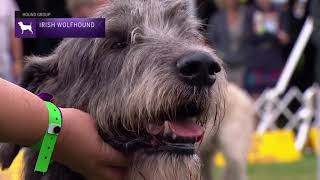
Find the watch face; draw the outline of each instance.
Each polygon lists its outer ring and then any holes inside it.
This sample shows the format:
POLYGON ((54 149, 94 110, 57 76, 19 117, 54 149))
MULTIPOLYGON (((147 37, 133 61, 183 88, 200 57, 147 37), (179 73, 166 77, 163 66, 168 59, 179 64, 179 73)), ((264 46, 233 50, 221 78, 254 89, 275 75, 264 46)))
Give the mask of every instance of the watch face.
POLYGON ((50 124, 47 131, 50 135, 51 134, 58 135, 59 134, 61 130, 61 126, 58 124, 50 124))

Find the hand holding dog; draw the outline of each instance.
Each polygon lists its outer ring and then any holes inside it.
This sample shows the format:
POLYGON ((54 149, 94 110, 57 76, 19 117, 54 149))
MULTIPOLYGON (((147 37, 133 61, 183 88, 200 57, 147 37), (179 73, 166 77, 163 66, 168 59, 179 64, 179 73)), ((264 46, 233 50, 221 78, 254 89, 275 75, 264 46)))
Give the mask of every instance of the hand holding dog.
MULTIPOLYGON (((61 108, 63 119, 63 126, 56 145, 54 153, 54 160, 66 165, 91 180, 117 180, 124 179, 126 166, 128 161, 122 154, 112 149, 112 147, 104 143, 98 134, 95 123, 90 116, 90 115, 79 110, 73 109, 67 109, 61 108)), ((2 107, 0 110, 0 142, 8 142, 27 146, 31 146, 38 142, 41 138, 48 125, 48 112, 43 101, 35 95, 22 88, 0 78, 0 106, 2 107)))
POLYGON ((83 175, 90 180, 117 180, 124 179, 126 174, 126 168, 128 164, 128 161, 126 157, 120 153, 116 151, 110 146, 104 143, 98 134, 96 127, 94 122, 88 114, 75 109, 61 109, 64 118, 63 123, 64 121, 63 127, 55 152, 55 159, 83 175))

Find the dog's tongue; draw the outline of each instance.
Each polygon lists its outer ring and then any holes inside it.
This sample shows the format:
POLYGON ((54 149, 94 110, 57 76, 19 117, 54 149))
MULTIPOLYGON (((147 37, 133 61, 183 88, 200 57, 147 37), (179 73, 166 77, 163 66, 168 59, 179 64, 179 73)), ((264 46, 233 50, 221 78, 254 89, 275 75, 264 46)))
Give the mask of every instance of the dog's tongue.
POLYGON ((204 128, 200 126, 195 123, 189 122, 168 122, 169 126, 173 133, 179 136, 186 137, 202 137, 204 133, 204 128))

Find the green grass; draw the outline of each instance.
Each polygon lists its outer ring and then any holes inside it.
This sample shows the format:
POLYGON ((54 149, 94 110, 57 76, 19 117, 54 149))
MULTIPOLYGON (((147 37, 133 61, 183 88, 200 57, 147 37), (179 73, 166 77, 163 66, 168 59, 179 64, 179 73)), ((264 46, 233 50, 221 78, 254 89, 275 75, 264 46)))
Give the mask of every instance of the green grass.
MULTIPOLYGON (((249 165, 248 170, 249 180, 316 180, 316 157, 313 155, 305 155, 303 159, 297 162, 289 164, 285 164, 255 165, 249 165)), ((215 177, 220 177, 221 173, 222 173, 222 169, 216 169, 215 172, 215 177)))

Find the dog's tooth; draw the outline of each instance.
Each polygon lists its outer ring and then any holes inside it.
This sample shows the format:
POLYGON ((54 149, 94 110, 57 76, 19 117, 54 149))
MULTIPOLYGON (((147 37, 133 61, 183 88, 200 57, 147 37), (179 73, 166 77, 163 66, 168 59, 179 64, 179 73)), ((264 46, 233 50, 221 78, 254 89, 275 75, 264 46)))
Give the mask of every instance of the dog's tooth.
POLYGON ((169 123, 170 122, 166 121, 164 123, 164 135, 168 134, 172 131, 170 131, 169 123))
POLYGON ((158 126, 154 124, 148 124, 150 125, 146 126, 146 130, 149 134, 156 135, 160 134, 164 131, 163 130, 162 126, 158 126))

